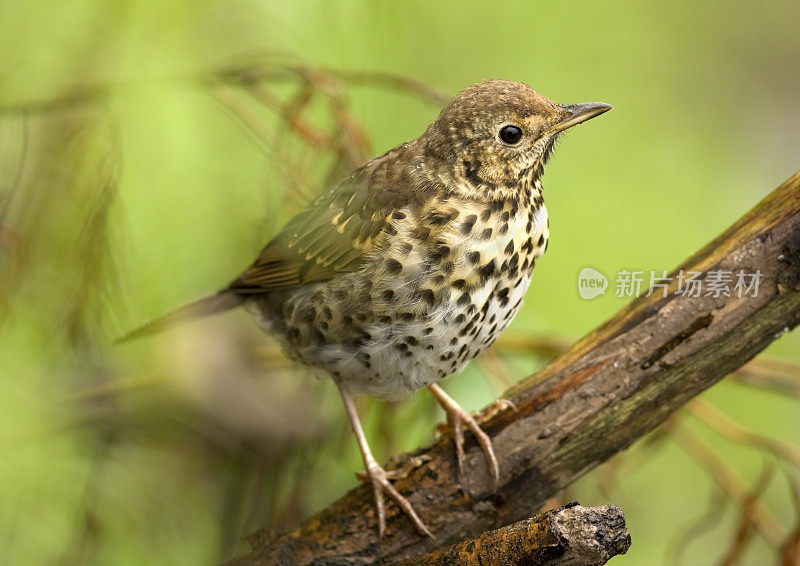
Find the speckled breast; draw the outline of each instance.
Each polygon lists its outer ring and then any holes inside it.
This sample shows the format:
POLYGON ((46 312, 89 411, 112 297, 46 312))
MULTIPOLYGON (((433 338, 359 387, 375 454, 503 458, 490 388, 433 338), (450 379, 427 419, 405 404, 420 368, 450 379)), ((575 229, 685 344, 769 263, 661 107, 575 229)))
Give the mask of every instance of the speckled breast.
MULTIPOLYGON (((299 361, 323 368, 340 378, 353 393, 365 393, 388 399, 400 399, 463 368, 466 363, 493 343, 517 313, 530 283, 535 260, 545 252, 548 236, 547 212, 539 194, 529 202, 497 201, 490 203, 448 200, 420 210, 406 208, 393 213, 391 234, 361 269, 334 279, 298 289, 282 302, 281 333, 286 350, 299 361)), ((269 328, 270 316, 261 316, 269 328)))

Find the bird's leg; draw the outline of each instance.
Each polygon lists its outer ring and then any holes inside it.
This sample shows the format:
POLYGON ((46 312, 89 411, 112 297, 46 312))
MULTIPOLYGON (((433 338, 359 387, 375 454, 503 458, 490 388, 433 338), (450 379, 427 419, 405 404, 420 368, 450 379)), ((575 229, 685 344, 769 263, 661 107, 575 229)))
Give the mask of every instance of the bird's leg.
POLYGON ((487 461, 488 469, 494 480, 494 487, 495 493, 499 486, 499 466, 490 438, 480 427, 476 420, 465 410, 437 384, 432 384, 427 387, 447 414, 448 422, 452 425, 454 432, 454 439, 458 460, 459 470, 463 470, 463 461, 465 457, 463 445, 464 441, 462 423, 471 431, 484 451, 487 461))
POLYGON ((379 534, 381 538, 385 531, 385 520, 384 491, 388 494, 409 518, 420 533, 435 538, 428 528, 419 517, 407 499, 391 484, 387 473, 377 462, 371 452, 365 435, 352 397, 340 381, 335 379, 336 384, 338 388, 346 410, 350 423, 359 445, 365 465, 366 473, 373 487, 378 519, 379 534))

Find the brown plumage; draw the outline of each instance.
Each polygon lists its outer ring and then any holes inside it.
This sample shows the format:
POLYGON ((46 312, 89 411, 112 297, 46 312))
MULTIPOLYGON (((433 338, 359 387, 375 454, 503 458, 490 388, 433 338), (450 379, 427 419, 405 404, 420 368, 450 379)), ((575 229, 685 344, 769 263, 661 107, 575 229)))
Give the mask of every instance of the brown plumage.
MULTIPOLYGON (((390 399, 401 398, 428 386, 456 424, 465 423, 483 447, 496 484, 500 472, 488 438, 475 421, 439 388, 436 382, 460 369, 496 339, 518 311, 537 258, 545 252, 550 232, 540 179, 559 135, 567 128, 607 111, 611 106, 599 103, 559 106, 524 84, 495 80, 474 84, 455 97, 420 137, 367 162, 289 221, 246 271, 219 293, 206 297, 129 334, 125 339, 153 332, 184 318, 202 316, 244 304, 266 330, 275 334, 293 359, 327 370, 337 384, 362 451, 369 478, 374 486, 380 533, 384 530, 383 492, 389 493, 422 533, 431 533, 403 496, 397 493, 370 452, 350 396, 358 392, 390 399)), ((463 458, 459 433, 457 440, 459 461, 463 458)))

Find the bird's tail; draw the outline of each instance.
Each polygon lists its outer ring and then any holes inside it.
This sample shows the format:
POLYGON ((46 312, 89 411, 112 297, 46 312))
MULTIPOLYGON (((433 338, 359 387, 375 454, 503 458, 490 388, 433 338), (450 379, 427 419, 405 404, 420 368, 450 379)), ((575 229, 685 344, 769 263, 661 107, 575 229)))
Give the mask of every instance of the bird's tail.
POLYGON ((177 324, 215 314, 240 306, 243 302, 243 298, 229 290, 225 289, 215 294, 206 296, 182 306, 173 311, 147 322, 142 326, 123 335, 114 342, 116 344, 158 333, 177 324))

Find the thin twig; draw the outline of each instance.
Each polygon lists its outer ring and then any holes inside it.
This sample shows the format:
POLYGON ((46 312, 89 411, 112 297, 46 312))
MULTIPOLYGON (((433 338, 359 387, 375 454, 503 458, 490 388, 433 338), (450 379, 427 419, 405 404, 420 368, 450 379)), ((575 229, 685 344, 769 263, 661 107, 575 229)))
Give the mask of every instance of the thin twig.
POLYGON ((779 457, 800 468, 800 448, 790 443, 768 437, 748 430, 725 415, 715 407, 701 398, 697 398, 687 405, 686 410, 718 433, 733 441, 767 451, 779 457))
POLYGON ((709 473, 716 482, 728 495, 735 502, 741 507, 746 518, 772 547, 779 547, 787 535, 788 530, 769 509, 759 502, 755 501, 748 505, 751 491, 746 482, 735 469, 717 455, 711 446, 694 433, 678 419, 674 419, 667 425, 672 436, 683 449, 709 473))

